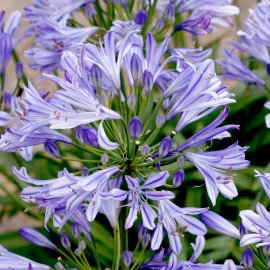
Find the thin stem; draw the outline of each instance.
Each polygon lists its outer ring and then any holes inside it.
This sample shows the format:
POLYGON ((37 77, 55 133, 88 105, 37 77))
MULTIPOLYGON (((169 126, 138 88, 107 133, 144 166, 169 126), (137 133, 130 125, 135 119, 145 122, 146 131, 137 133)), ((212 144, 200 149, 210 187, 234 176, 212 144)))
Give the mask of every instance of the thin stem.
POLYGON ((91 248, 92 248, 96 262, 99 270, 101 270, 100 262, 99 257, 99 255, 97 254, 95 242, 93 238, 93 235, 92 237, 91 248))
POLYGON ((85 255, 84 250, 81 250, 83 260, 85 261, 85 264, 89 270, 93 270, 92 269, 85 255))
POLYGON ((67 259, 78 267, 80 268, 81 266, 79 262, 79 265, 67 254, 63 251, 61 249, 57 248, 56 251, 58 252, 67 259))
POLYGON ((114 240, 114 253, 115 251, 113 266, 115 267, 112 269, 118 270, 119 268, 120 256, 121 250, 120 243, 121 245, 120 239, 119 224, 117 224, 117 228, 113 228, 114 240))
POLYGON ((82 270, 84 270, 85 269, 83 265, 82 265, 78 259, 74 254, 70 248, 69 252, 72 257, 78 266, 81 267, 82 270))
POLYGON ((141 259, 142 258, 145 251, 145 249, 142 249, 142 250, 139 256, 135 262, 134 263, 131 269, 129 270, 134 270, 135 269, 138 264, 139 266, 139 263, 141 259))
POLYGON ((76 159, 65 157, 61 157, 63 160, 70 161, 85 163, 101 163, 101 161, 99 160, 94 160, 80 159, 76 159))

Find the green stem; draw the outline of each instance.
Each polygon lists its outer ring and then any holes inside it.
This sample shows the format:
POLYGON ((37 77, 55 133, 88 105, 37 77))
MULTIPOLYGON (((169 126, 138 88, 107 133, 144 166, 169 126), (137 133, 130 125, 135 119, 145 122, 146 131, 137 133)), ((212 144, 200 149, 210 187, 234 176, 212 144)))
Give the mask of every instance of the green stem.
POLYGON ((97 254, 95 242, 93 236, 91 236, 92 238, 91 247, 93 251, 94 255, 97 265, 98 269, 101 270, 100 262, 99 257, 99 255, 97 254))
MULTIPOLYGON (((63 251, 61 249, 57 248, 56 251, 58 252, 67 259, 78 267, 80 268, 81 266, 80 262, 79 265, 67 254, 63 251)), ((81 269, 83 270, 83 268, 81 269)))
POLYGON ((91 266, 90 266, 88 261, 85 255, 84 250, 81 250, 83 260, 84 260, 86 267, 90 270, 92 270, 91 266))
POLYGON ((142 30, 142 36, 143 36, 147 33, 149 26, 152 21, 152 18, 155 12, 157 3, 157 0, 154 0, 154 2, 150 9, 148 13, 147 20, 143 29, 142 30))
POLYGON ((80 159, 76 159, 64 157, 62 157, 63 160, 70 161, 85 163, 101 163, 101 161, 99 160, 94 160, 80 159))
POLYGON ((131 269, 129 270, 134 270, 135 269, 138 264, 139 266, 139 263, 141 259, 142 258, 145 251, 145 249, 142 249, 142 250, 139 256, 135 262, 134 263, 131 269))
POLYGON ((121 245, 120 239, 119 224, 117 224, 117 228, 113 228, 114 240, 114 253, 115 251, 113 266, 115 267, 112 269, 118 270, 119 268, 120 256, 121 250, 120 243, 121 245))

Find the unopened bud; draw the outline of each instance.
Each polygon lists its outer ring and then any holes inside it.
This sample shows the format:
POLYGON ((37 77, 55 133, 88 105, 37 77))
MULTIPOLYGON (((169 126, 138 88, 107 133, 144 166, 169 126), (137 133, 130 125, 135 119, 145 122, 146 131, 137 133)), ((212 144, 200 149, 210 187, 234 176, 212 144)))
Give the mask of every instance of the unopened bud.
POLYGON ((152 90, 153 84, 153 77, 152 73, 146 70, 145 70, 143 74, 143 79, 142 81, 144 90, 146 94, 146 96, 149 96, 152 90))
POLYGON ((150 233, 149 235, 147 232, 147 234, 143 240, 142 241, 142 246, 144 250, 148 245, 151 239, 150 233))
POLYGON ((150 147, 149 146, 145 144, 141 149, 141 152, 142 156, 147 156, 150 152, 150 147))
POLYGON ((85 143, 84 142, 83 137, 83 129, 85 126, 83 125, 78 126, 76 127, 74 132, 74 136, 80 143, 81 144, 85 143))
POLYGON ((168 4, 166 8, 164 13, 165 17, 165 20, 169 23, 173 23, 175 19, 175 8, 174 4, 168 4))
POLYGON ((109 158, 107 154, 105 152, 101 157, 101 161, 103 165, 106 165, 109 160, 109 158))
POLYGON ((55 265, 55 269, 58 270, 64 270, 65 269, 61 262, 57 262, 55 265))
POLYGON ((182 168, 185 162, 185 157, 184 156, 180 156, 179 158, 178 156, 177 162, 179 167, 182 168))
POLYGON ((101 105, 105 105, 105 96, 106 95, 102 94, 98 96, 98 100, 101 105))
POLYGON ((95 88, 97 92, 97 93, 101 93, 102 91, 102 75, 100 67, 98 65, 94 64, 91 69, 91 78, 95 88))
POLYGON ((44 146, 45 151, 56 158, 60 159, 61 157, 61 155, 57 146, 52 140, 49 139, 45 141, 44 146))
POLYGON ((245 250, 242 255, 242 260, 243 264, 247 269, 248 270, 252 270, 254 261, 254 257, 252 252, 250 248, 249 248, 245 250))
MULTIPOLYGON (((81 233, 81 227, 76 223, 72 223, 71 230, 74 237, 77 241, 79 241, 81 233)), ((87 170, 88 172, 88 169, 87 170)))
POLYGON ((143 222, 140 222, 138 228, 138 239, 141 243, 142 241, 146 236, 148 231, 148 230, 147 228, 143 226, 143 222))
POLYGON ((156 127, 159 129, 162 127, 165 122, 165 116, 161 114, 158 114, 157 118, 156 116, 156 127))
POLYGON ((74 252, 75 255, 79 257, 81 256, 81 249, 80 248, 76 248, 74 252))
POLYGON ((84 127, 83 130, 83 138, 84 142, 92 146, 97 148, 99 147, 98 140, 98 135, 96 129, 92 127, 84 127))
POLYGON ((110 86, 107 91, 107 97, 109 101, 112 101, 114 99, 116 92, 115 94, 115 90, 114 87, 110 86))
POLYGON ((71 248, 71 242, 69 237, 67 233, 64 232, 60 237, 60 240, 62 245, 66 250, 70 250, 71 248))
POLYGON ((15 68, 17 80, 20 80, 22 78, 23 74, 23 64, 21 62, 17 62, 15 68))
POLYGON ((81 176, 88 176, 89 174, 89 169, 88 168, 84 166, 82 170, 81 171, 81 176))
POLYGON ((84 250, 86 249, 86 245, 84 240, 83 240, 79 242, 78 247, 79 249, 84 250))
POLYGON ((163 102, 163 106, 164 110, 168 109, 170 104, 170 102, 169 98, 165 99, 163 102))
POLYGON ((141 9, 136 13, 134 20, 136 24, 143 25, 146 23, 147 17, 147 12, 141 9))
POLYGON ((140 57, 134 53, 133 54, 131 58, 130 66, 132 78, 133 78, 134 84, 136 86, 140 85, 140 81, 142 73, 142 65, 140 57))
POLYGON ((163 19, 161 18, 159 18, 156 22, 156 23, 155 27, 157 31, 159 31, 163 29, 164 28, 164 24, 165 24, 163 19))
POLYGON ((126 268, 130 268, 129 267, 132 261, 132 256, 133 258, 132 252, 128 251, 124 251, 122 254, 122 258, 125 266, 126 268))
POLYGON ((162 140, 159 147, 159 157, 162 158, 164 157, 170 152, 172 144, 172 140, 171 140, 170 136, 163 138, 162 140))
POLYGON ((127 100, 127 104, 129 108, 129 109, 133 111, 135 107, 136 103, 136 96, 132 93, 128 96, 127 100))
POLYGON ((179 187, 182 183, 183 181, 185 176, 184 171, 182 168, 181 170, 177 170, 174 175, 173 178, 173 185, 175 188, 179 187))
POLYGON ((140 119, 136 116, 135 116, 130 120, 129 127, 129 131, 132 138, 133 139, 135 140, 136 139, 140 136, 142 129, 142 123, 140 119))
POLYGON ((267 245, 263 246, 263 252, 264 256, 268 258, 268 257, 270 254, 270 245, 267 245))

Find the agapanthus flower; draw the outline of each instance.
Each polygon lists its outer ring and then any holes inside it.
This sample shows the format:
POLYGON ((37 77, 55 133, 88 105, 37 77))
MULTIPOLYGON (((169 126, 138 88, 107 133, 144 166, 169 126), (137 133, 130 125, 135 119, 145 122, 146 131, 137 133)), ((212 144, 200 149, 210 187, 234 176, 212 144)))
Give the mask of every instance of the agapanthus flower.
POLYGON ((31 47, 25 51, 25 57, 30 61, 29 66, 34 69, 39 69, 41 73, 45 71, 50 73, 56 70, 60 67, 60 62, 63 51, 69 49, 73 43, 81 43, 88 39, 92 35, 98 31, 98 27, 93 26, 81 28, 76 28, 68 26, 67 23, 69 17, 66 14, 59 22, 47 17, 38 20, 27 30, 25 35, 35 34, 36 38, 35 42, 37 47, 31 47))
POLYGON ((24 257, 10 252, 7 250, 1 245, 0 246, 0 264, 2 269, 10 269, 27 270, 25 269, 32 270, 32 269, 39 270, 47 270, 51 269, 49 266, 35 262, 24 257))
POLYGON ((11 56, 13 48, 19 43, 21 39, 15 39, 16 35, 18 32, 20 28, 21 12, 19 11, 15 11, 11 13, 8 19, 4 25, 4 19, 5 11, 0 11, 0 52, 1 50, 0 59, 0 76, 2 76, 4 72, 6 66, 11 56))
POLYGON ((78 9, 85 4, 89 3, 93 3, 93 0, 38 0, 32 0, 33 5, 27 5, 24 7, 25 17, 28 21, 33 22, 40 20, 41 17, 49 17, 54 20, 59 20, 63 18, 64 16, 68 15, 74 11, 78 9))
POLYGON ((249 69, 239 58, 236 53, 235 50, 224 47, 223 50, 223 55, 225 59, 219 59, 215 61, 223 68, 223 77, 225 80, 240 81, 244 82, 248 84, 253 84, 259 87, 259 88, 266 83, 264 81, 259 75, 249 69))

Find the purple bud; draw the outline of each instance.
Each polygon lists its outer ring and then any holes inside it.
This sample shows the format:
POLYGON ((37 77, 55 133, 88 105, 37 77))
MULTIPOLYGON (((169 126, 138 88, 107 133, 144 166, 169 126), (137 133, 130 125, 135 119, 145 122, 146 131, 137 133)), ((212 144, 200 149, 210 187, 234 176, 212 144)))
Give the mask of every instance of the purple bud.
POLYGON ((156 26, 155 27, 157 31, 159 31, 163 29, 164 25, 165 24, 163 19, 161 18, 159 18, 156 23, 156 26))
POLYGON ((165 122, 165 116, 161 114, 158 114, 157 118, 156 116, 156 127, 159 129, 162 127, 165 122))
POLYGON ((185 162, 185 157, 184 156, 180 156, 179 158, 178 156, 177 162, 179 167, 182 168, 185 162))
POLYGON ((122 258, 125 266, 126 268, 130 268, 129 267, 132 261, 132 256, 133 258, 132 252, 128 251, 124 251, 122 254, 122 258))
POLYGON ((101 105, 105 105, 105 96, 106 95, 102 94, 98 96, 98 100, 101 105))
POLYGON ((20 235, 26 240, 36 245, 54 250, 58 249, 57 248, 53 243, 46 238, 46 237, 36 230, 30 227, 21 227, 19 230, 20 235))
POLYGON ((81 256, 81 249, 77 248, 76 248, 74 252, 75 255, 79 257, 81 256))
POLYGON ((20 80, 22 78, 23 74, 23 64, 21 62, 17 62, 15 67, 17 80, 20 80))
POLYGON ((134 140, 138 138, 140 136, 142 129, 142 123, 140 119, 136 116, 135 116, 130 120, 129 127, 129 131, 131 136, 134 140))
POLYGON ((151 239, 151 237, 149 233, 147 233, 147 234, 143 240, 142 241, 142 248, 144 249, 148 246, 151 239))
POLYGON ((5 92, 4 95, 3 99, 4 101, 5 106, 7 110, 10 110, 11 106, 11 100, 13 96, 13 95, 7 92, 5 92))
POLYGON ((107 97, 109 101, 112 101, 114 99, 115 95, 115 91, 114 87, 110 86, 107 91, 107 97))
POLYGON ((91 77, 93 84, 95 88, 98 93, 101 93, 102 89, 102 77, 101 70, 98 65, 94 64, 91 69, 91 77))
POLYGON ((61 157, 61 155, 57 146, 52 140, 48 139, 44 144, 44 147, 45 151, 56 158, 60 159, 61 157))
POLYGON ((270 245, 266 245, 264 246, 263 247, 263 253, 265 257, 268 257, 270 254, 270 245))
POLYGON ((172 140, 171 140, 170 136, 166 136, 168 137, 163 138, 160 144, 159 149, 159 157, 162 158, 164 157, 170 152, 172 144, 172 140))
POLYGON ((136 96, 132 93, 128 96, 127 100, 127 104, 130 110, 131 109, 133 111, 135 107, 136 103, 136 96))
POLYGON ((83 167, 83 169, 81 171, 81 176, 88 176, 89 174, 89 169, 87 167, 83 167))
MULTIPOLYGON (((81 227, 76 223, 72 223, 71 230, 74 237, 77 241, 79 241, 81 233, 81 227)), ((87 170, 88 172, 88 169, 87 170)))
POLYGON ((141 149, 141 152, 142 156, 147 156, 150 152, 150 147, 149 146, 145 144, 141 149))
POLYGON ((84 142, 83 137, 83 128, 85 128, 85 126, 83 125, 78 126, 76 127, 74 132, 74 136, 80 143, 81 144, 85 143, 84 142))
POLYGON ((248 270, 252 270, 254 261, 254 257, 252 252, 250 248, 249 248, 245 250, 242 255, 242 260, 243 264, 247 269, 248 270))
POLYGON ((267 64, 267 71, 269 77, 270 75, 270 64, 267 64))
POLYGON ((135 16, 135 19, 134 20, 136 24, 143 25, 146 23, 147 17, 147 12, 141 9, 139 10, 138 11, 135 16))
POLYGON ((60 240, 62 245, 66 250, 70 250, 71 248, 71 242, 69 237, 67 233, 64 232, 60 237, 60 240))
POLYGON ((84 127, 82 131, 83 133, 83 138, 84 142, 92 146, 97 148, 99 147, 98 140, 98 135, 96 129, 92 127, 84 127))
POLYGON ((133 54, 131 58, 130 65, 131 73, 134 83, 135 87, 136 86, 140 85, 140 81, 142 73, 142 65, 140 57, 134 53, 133 54))
POLYGON ((86 249, 86 245, 84 240, 81 240, 78 245, 78 248, 81 250, 85 250, 86 249))
POLYGON ((153 85, 153 77, 152 73, 146 70, 145 70, 143 74, 143 77, 142 81, 145 92, 147 96, 149 96, 151 92, 153 85))
POLYGON ((148 230, 147 228, 143 226, 143 222, 140 222, 138 228, 138 238, 139 242, 143 242, 141 241, 146 237, 148 230))
POLYGON ((1 34, 0 35, 0 52, 1 50, 0 57, 0 76, 2 76, 5 70, 5 68, 9 60, 13 50, 11 37, 9 34, 3 33, 1 34))
POLYGON ((84 5, 83 6, 84 12, 87 18, 90 19, 94 16, 96 15, 96 11, 90 4, 86 4, 84 5))
POLYGON ((175 18, 175 8, 174 4, 168 4, 164 13, 165 16, 165 20, 169 23, 173 23, 175 18))
POLYGON ((245 235, 249 233, 247 232, 249 232, 247 228, 246 229, 241 221, 239 225, 239 230, 241 238, 245 235))
POLYGON ((165 99, 163 102, 163 106, 164 110, 168 109, 170 104, 170 102, 169 98, 165 99))
POLYGON ((101 157, 101 161, 103 165, 107 164, 107 163, 109 160, 109 158, 107 154, 105 152, 101 157))
POLYGON ((182 168, 181 170, 177 170, 174 175, 173 178, 173 185, 175 188, 179 187, 182 183, 184 179, 185 175, 184 171, 182 168))
POLYGON ((55 265, 55 269, 58 270, 64 270, 65 269, 63 265, 62 266, 61 262, 57 262, 55 265))

